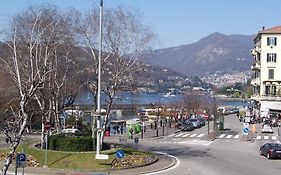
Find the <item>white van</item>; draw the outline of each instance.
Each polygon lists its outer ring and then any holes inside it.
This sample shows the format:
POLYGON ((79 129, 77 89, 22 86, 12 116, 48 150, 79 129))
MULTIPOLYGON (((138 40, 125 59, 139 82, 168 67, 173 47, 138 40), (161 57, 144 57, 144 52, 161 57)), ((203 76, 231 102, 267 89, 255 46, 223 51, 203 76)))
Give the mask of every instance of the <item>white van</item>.
POLYGON ((77 129, 74 129, 70 128, 68 129, 64 129, 63 128, 62 133, 67 134, 74 134, 81 133, 81 131, 77 129))

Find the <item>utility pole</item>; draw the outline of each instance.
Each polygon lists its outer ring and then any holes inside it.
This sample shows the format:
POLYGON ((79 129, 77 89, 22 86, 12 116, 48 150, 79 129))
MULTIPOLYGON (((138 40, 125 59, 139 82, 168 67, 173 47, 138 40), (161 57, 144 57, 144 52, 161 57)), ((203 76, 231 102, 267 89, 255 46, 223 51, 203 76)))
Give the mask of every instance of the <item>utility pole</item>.
POLYGON ((101 64, 102 46, 102 23, 103 17, 102 19, 103 13, 103 0, 100 0, 100 21, 99 40, 99 47, 98 64, 98 84, 97 101, 97 136, 96 153, 97 155, 101 153, 100 152, 101 144, 100 146, 101 140, 101 130, 100 132, 101 126, 101 64))

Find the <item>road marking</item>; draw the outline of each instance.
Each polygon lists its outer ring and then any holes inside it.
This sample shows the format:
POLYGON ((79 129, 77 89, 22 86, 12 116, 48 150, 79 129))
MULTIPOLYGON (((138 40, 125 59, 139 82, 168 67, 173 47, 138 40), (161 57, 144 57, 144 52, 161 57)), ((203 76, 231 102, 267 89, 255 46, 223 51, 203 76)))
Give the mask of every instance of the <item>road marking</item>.
POLYGON ((239 135, 235 135, 234 138, 234 139, 238 139, 239 137, 239 135))
POLYGON ((172 137, 177 134, 172 134, 167 137, 172 137))
POLYGON ((191 134, 188 133, 182 136, 183 137, 187 137, 191 134))
POLYGON ((196 137, 198 138, 202 138, 200 137, 204 136, 204 134, 200 134, 196 137))
POLYGON ((225 135, 226 134, 221 134, 219 137, 220 139, 224 137, 225 135))
POLYGON ((229 139, 233 136, 231 135, 229 135, 225 138, 229 139))
POLYGON ((170 171, 178 167, 180 163, 180 161, 177 157, 170 155, 166 153, 160 152, 154 152, 156 153, 165 155, 170 157, 174 159, 175 160, 175 164, 172 166, 166 169, 154 172, 146 173, 142 173, 140 174, 147 175, 161 174, 164 172, 170 171))
POLYGON ((268 136, 264 136, 264 140, 268 140, 270 138, 268 136))
POLYGON ((201 140, 200 140, 190 140, 186 141, 179 142, 177 143, 184 144, 199 145, 205 146, 209 146, 213 141, 201 140))
POLYGON ((178 134, 174 137, 179 137, 185 134, 183 133, 179 133, 181 134, 178 134))
POLYGON ((261 136, 257 136, 256 139, 259 140, 261 139, 261 136))
POLYGON ((191 137, 191 138, 196 136, 198 134, 193 134, 189 136, 191 137))
POLYGON ((174 138, 176 139, 171 139, 174 141, 181 140, 181 138, 174 138))
POLYGON ((272 136, 272 140, 277 140, 277 137, 276 136, 272 136))

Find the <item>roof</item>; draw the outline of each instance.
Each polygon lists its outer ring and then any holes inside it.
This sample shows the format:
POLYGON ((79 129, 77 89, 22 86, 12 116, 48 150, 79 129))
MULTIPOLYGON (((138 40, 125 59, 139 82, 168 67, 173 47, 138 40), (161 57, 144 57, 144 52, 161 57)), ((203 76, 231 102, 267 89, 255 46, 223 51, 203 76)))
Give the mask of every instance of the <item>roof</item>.
POLYGON ((277 27, 267 28, 269 29, 264 29, 258 32, 256 36, 254 38, 255 41, 261 34, 281 34, 281 26, 275 26, 277 27))
POLYGON ((272 34, 270 33, 274 34, 277 33, 281 33, 281 26, 277 26, 272 28, 271 28, 259 31, 259 33, 267 33, 272 34))

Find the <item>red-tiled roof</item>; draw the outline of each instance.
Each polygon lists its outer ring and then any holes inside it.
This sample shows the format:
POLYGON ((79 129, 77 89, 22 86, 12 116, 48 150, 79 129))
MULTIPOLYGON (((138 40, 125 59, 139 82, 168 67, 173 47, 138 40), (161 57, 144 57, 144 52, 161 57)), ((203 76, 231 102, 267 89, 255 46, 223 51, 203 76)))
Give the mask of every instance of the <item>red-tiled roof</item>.
POLYGON ((278 26, 271 28, 259 31, 259 33, 281 33, 281 26, 278 26))

